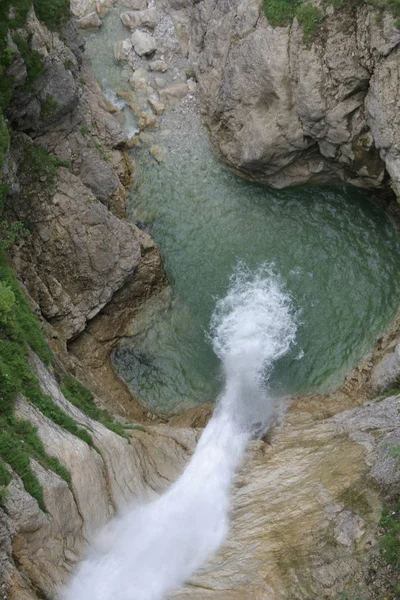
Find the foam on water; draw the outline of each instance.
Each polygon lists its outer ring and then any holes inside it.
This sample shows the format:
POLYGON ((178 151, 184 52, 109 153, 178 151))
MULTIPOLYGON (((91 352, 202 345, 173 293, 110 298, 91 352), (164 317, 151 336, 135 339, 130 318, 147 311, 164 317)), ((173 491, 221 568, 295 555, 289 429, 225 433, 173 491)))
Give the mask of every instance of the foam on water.
POLYGON ((204 431, 194 455, 182 475, 165 494, 150 504, 137 508, 114 522, 108 530, 108 540, 102 551, 92 555, 81 564, 68 589, 62 597, 66 600, 161 600, 170 591, 181 584, 218 549, 228 533, 228 513, 231 483, 235 471, 242 457, 248 440, 257 431, 265 430, 272 408, 266 389, 265 382, 274 362, 286 353, 294 339, 296 331, 290 299, 284 292, 278 277, 265 267, 252 274, 241 264, 231 282, 226 298, 218 301, 212 320, 210 336, 216 353, 222 361, 226 382, 225 389, 218 400, 216 411, 204 431))

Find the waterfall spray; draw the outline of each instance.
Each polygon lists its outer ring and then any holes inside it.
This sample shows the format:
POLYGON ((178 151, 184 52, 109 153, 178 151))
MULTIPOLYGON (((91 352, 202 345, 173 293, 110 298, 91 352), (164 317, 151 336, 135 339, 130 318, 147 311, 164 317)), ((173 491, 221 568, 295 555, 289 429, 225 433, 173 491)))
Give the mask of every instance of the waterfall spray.
POLYGON ((194 454, 182 475, 165 494, 150 504, 137 508, 114 523, 109 547, 101 554, 92 555, 81 564, 70 585, 63 596, 65 600, 162 600, 168 592, 180 585, 218 549, 228 533, 229 493, 234 473, 243 455, 248 440, 255 434, 265 430, 273 408, 266 391, 265 381, 272 369, 273 363, 288 351, 295 337, 296 327, 292 314, 290 298, 284 293, 278 277, 264 266, 252 274, 243 265, 239 265, 225 298, 218 301, 211 323, 211 338, 215 352, 222 361, 225 377, 225 389, 218 399, 214 415, 205 429, 194 454))

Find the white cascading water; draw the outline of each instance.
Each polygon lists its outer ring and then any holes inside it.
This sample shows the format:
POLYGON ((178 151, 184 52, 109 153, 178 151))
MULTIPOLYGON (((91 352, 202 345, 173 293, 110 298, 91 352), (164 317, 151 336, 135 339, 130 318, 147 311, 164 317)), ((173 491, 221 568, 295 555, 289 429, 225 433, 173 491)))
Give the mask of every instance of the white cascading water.
POLYGON ((64 600, 161 600, 167 593, 181 584, 217 550, 227 535, 230 491, 233 475, 243 455, 248 439, 266 430, 273 408, 266 392, 265 382, 274 362, 288 351, 295 337, 296 327, 292 313, 290 299, 283 291, 278 277, 265 266, 252 274, 240 264, 225 298, 218 301, 211 323, 211 334, 214 350, 222 362, 226 381, 224 392, 219 397, 214 415, 205 429, 194 454, 183 474, 163 496, 149 504, 138 508, 113 523, 107 549, 86 559, 81 565, 63 596, 64 600))

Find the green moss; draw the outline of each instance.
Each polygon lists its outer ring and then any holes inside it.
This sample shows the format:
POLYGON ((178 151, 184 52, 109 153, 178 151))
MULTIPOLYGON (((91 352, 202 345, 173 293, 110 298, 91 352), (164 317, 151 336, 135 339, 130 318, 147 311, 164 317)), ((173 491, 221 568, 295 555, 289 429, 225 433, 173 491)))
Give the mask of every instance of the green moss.
POLYGON ((394 511, 385 508, 380 524, 386 531, 385 535, 380 540, 380 546, 386 561, 397 569, 400 569, 400 502, 394 511))
POLYGON ((52 96, 48 94, 41 108, 41 114, 45 116, 51 116, 56 112, 58 107, 58 103, 52 96))
POLYGON ((43 495, 43 490, 37 478, 33 472, 30 465, 30 459, 29 455, 26 451, 22 442, 8 431, 3 430, 0 434, 0 455, 3 460, 8 463, 21 478, 25 488, 37 501, 42 510, 46 510, 43 495))
POLYGON ((124 431, 125 427, 121 424, 113 421, 112 417, 108 411, 100 409, 96 406, 92 392, 76 380, 67 375, 64 374, 60 388, 63 394, 68 400, 91 418, 98 421, 115 433, 126 438, 128 437, 124 431))
POLYGON ((0 169, 2 168, 4 161, 5 153, 7 152, 9 144, 9 138, 8 129, 4 118, 0 110, 0 169))
POLYGON ((50 364, 52 355, 41 331, 39 321, 33 314, 29 304, 22 293, 11 269, 7 264, 4 253, 0 253, 0 432, 0 457, 2 461, 9 464, 21 478, 27 491, 37 500, 41 508, 45 509, 42 489, 30 465, 30 457, 34 457, 45 467, 51 469, 70 484, 70 475, 67 469, 54 457, 47 455, 35 428, 26 421, 16 419, 13 413, 14 403, 17 396, 21 393, 46 416, 62 427, 92 446, 92 440, 90 434, 59 408, 49 397, 42 393, 36 376, 29 362, 29 346, 35 351, 45 364, 50 364))
POLYGON ((7 486, 10 482, 12 480, 12 476, 10 472, 7 468, 4 462, 0 459, 0 486, 7 486))
POLYGON ((31 49, 27 41, 19 34, 15 33, 13 36, 13 41, 17 46, 20 53, 25 63, 27 71, 27 77, 25 82, 24 87, 29 87, 39 76, 43 72, 44 66, 41 55, 36 51, 31 49))
POLYGON ((302 28, 303 32, 303 39, 305 43, 309 43, 313 39, 316 34, 323 19, 322 13, 315 7, 309 4, 305 4, 297 8, 296 12, 296 16, 302 28))
POLYGON ((49 186, 54 184, 58 168, 61 166, 66 166, 66 163, 62 160, 55 156, 50 155, 43 147, 32 144, 25 144, 23 151, 22 169, 25 180, 30 180, 36 182, 44 177, 46 182, 49 186))

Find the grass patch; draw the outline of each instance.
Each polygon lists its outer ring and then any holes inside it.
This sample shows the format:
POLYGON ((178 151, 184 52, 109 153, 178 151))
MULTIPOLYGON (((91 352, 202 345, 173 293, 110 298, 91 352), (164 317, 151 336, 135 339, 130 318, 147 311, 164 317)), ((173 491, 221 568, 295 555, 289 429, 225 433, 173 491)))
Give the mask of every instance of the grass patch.
POLYGON ((42 105, 41 110, 42 115, 50 117, 50 116, 54 115, 58 108, 58 103, 49 93, 42 105))
POLYGON ((63 394, 71 403, 91 418, 96 420, 115 433, 125 438, 129 439, 125 432, 125 427, 121 424, 113 421, 112 417, 108 411, 100 409, 96 406, 92 392, 79 382, 67 375, 64 375, 60 387, 63 394))
POLYGON ((312 41, 318 30, 323 20, 323 16, 321 12, 315 7, 309 4, 305 4, 297 8, 296 12, 296 16, 303 31, 303 39, 306 44, 312 41))
POLYGON ((380 546, 387 563, 400 570, 400 501, 394 510, 385 509, 381 520, 380 525, 385 529, 385 533, 380 540, 380 546))
MULTIPOLYGON (((40 507, 45 510, 42 488, 30 465, 30 457, 33 457, 45 467, 54 471, 69 484, 71 480, 68 470, 54 457, 48 455, 35 429, 29 422, 16 419, 13 413, 14 403, 17 396, 22 394, 45 415, 58 425, 93 446, 91 435, 59 408, 52 399, 41 391, 38 380, 29 362, 29 346, 38 355, 45 364, 50 365, 52 357, 51 352, 43 336, 38 319, 33 314, 29 304, 22 292, 12 270, 7 264, 4 252, 0 254, 0 459, 11 466, 21 478, 26 489, 38 502, 40 507)), ((6 476, 0 471, 0 481, 4 481, 6 476)))
MULTIPOLYGON (((317 33, 324 18, 322 13, 308 2, 301 0, 264 0, 263 5, 264 13, 269 23, 273 26, 285 26, 290 24, 296 16, 303 30, 303 35, 305 43, 309 43, 317 33)), ((325 0, 325 5, 332 5, 339 8, 342 7, 351 8, 365 4, 370 5, 382 10, 388 8, 396 19, 395 26, 400 29, 400 0, 325 0)))

